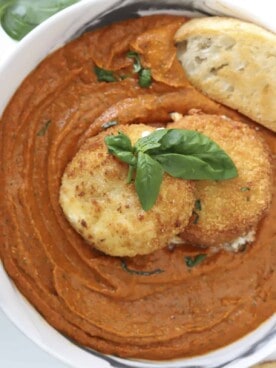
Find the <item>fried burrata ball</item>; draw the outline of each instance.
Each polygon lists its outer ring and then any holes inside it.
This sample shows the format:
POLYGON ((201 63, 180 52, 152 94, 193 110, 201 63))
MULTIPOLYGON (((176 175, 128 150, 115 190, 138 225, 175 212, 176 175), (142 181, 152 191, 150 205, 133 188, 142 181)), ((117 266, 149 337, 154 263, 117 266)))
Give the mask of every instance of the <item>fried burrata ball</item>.
POLYGON ((248 232, 252 232, 260 220, 265 214, 270 206, 272 194, 272 166, 268 149, 257 131, 247 125, 222 116, 199 114, 182 117, 173 123, 168 124, 167 128, 173 128, 194 130, 204 134, 217 143, 232 159, 238 169, 238 177, 223 181, 196 181, 196 199, 192 217, 189 225, 180 236, 189 243, 205 247, 221 245, 234 241, 238 237, 245 236, 248 232))
POLYGON ((99 250, 109 255, 116 256, 131 256, 148 254, 169 244, 173 237, 186 227, 191 216, 195 200, 194 193, 194 184, 189 181, 174 178, 164 173, 159 195, 155 205, 148 211, 143 210, 140 203, 133 183, 127 184, 128 165, 120 161, 108 152, 104 137, 121 132, 129 136, 133 144, 141 137, 155 130, 153 127, 141 124, 132 124, 113 127, 89 139, 85 143, 65 169, 60 190, 60 203, 66 217, 75 230, 89 243, 99 250))

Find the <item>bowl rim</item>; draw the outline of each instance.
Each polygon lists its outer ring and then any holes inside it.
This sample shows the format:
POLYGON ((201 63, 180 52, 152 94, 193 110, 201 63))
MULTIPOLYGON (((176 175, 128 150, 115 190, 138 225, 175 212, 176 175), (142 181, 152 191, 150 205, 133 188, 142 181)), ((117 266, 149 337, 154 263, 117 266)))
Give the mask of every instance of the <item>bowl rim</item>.
MULTIPOLYGON (((74 31, 71 27, 70 32, 66 31, 56 44, 47 43, 44 48, 42 54, 41 49, 33 52, 40 51, 40 56, 34 60, 33 55, 31 63, 28 54, 26 58, 26 50, 40 39, 44 38, 45 32, 51 29, 57 29, 60 22, 66 22, 72 26, 72 21, 67 21, 72 14, 85 14, 82 22, 89 20, 91 12, 91 5, 104 9, 105 5, 109 4, 113 0, 83 0, 56 14, 44 22, 26 36, 16 47, 0 66, 0 85, 7 87, 3 82, 7 77, 7 72, 11 81, 18 70, 16 71, 17 59, 21 60, 20 56, 25 55, 24 62, 29 64, 27 68, 20 68, 19 75, 14 83, 3 90, 5 98, 0 103, 0 117, 9 100, 25 77, 38 65, 41 60, 56 49, 64 44, 74 33, 80 26, 74 26, 74 31), (45 53, 46 45, 48 49, 45 53)), ((86 364, 91 367, 91 363, 98 363, 97 368, 113 367, 109 362, 102 358, 88 352, 74 344, 64 337, 52 327, 43 319, 47 326, 58 334, 62 340, 65 339, 72 347, 77 349, 78 360, 83 357, 82 365, 72 365, 72 358, 69 353, 63 354, 46 344, 40 339, 34 336, 15 315, 11 312, 13 309, 11 303, 20 299, 20 304, 24 303, 35 313, 42 319, 40 315, 19 292, 4 270, 0 261, 0 279, 5 281, 0 291, 0 307, 7 316, 20 331, 42 349, 51 355, 75 368, 85 368, 86 364), (3 290, 5 284, 12 298, 8 299, 3 290), (89 355, 89 362, 86 361, 89 355)), ((257 363, 264 359, 275 351, 276 339, 276 314, 267 321, 262 324, 257 330, 263 327, 272 320, 274 324, 275 335, 273 340, 248 356, 236 358, 233 362, 226 361, 224 365, 220 365, 220 367, 245 368, 257 363)), ((232 349, 236 344, 240 344, 256 331, 256 330, 243 337, 235 342, 213 352, 192 358, 179 360, 183 367, 192 364, 204 364, 199 362, 212 358, 213 354, 219 352, 224 355, 227 349, 232 349)), ((153 363, 139 361, 136 366, 153 367, 168 367, 168 362, 151 362, 153 363)), ((129 360, 116 358, 116 362, 126 362, 129 360)), ((178 364, 174 367, 180 367, 178 364)))

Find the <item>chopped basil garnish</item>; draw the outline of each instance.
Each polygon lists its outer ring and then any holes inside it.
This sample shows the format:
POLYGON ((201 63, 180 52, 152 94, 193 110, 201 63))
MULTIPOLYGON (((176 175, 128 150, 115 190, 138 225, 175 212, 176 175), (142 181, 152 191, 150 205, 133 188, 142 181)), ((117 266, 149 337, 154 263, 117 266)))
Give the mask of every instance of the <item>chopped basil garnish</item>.
POLYGON ((49 119, 37 133, 37 136, 44 136, 46 133, 51 123, 51 119, 50 121, 49 119))
MULTIPOLYGON (((206 136, 200 133, 195 131, 176 129, 163 129, 157 130, 145 137, 140 138, 133 147, 128 136, 120 132, 116 135, 106 136, 105 141, 109 152, 125 163, 129 164, 132 168, 128 176, 128 182, 131 182, 134 172, 136 169, 135 186, 141 205, 144 210, 149 210, 154 204, 158 196, 164 172, 174 177, 190 180, 224 180, 236 177, 238 173, 236 168, 230 157, 213 141, 206 136)), ((202 208, 201 204, 198 200, 195 206, 202 208)))
POLYGON ((94 71, 97 77, 98 81, 103 82, 116 82, 117 80, 116 76, 114 75, 113 71, 103 69, 97 66, 95 66, 94 69, 94 71))
POLYGON ((140 56, 137 52, 133 51, 129 51, 127 54, 127 57, 130 58, 134 59, 133 67, 133 71, 134 73, 138 73, 138 77, 139 85, 143 88, 148 88, 152 83, 152 79, 151 70, 147 68, 143 68, 142 64, 141 63, 140 56))
POLYGON ((201 211, 202 208, 200 199, 197 199, 195 202, 195 209, 201 211))
POLYGON ((193 224, 197 224, 199 220, 199 215, 197 211, 201 211, 202 209, 201 203, 200 199, 195 200, 194 209, 192 213, 193 217, 193 224))
POLYGON ((139 85, 144 88, 148 88, 152 84, 152 80, 151 71, 150 69, 142 69, 139 73, 139 85))
POLYGON ((102 129, 107 129, 113 126, 115 126, 119 123, 115 120, 107 122, 102 125, 102 129))
POLYGON ((123 260, 121 260, 121 266, 123 270, 131 274, 135 275, 146 276, 150 276, 155 274, 159 274, 164 272, 164 270, 160 269, 159 268, 151 271, 146 271, 136 270, 128 268, 128 267, 125 261, 123 260))
POLYGON ((193 257, 191 257, 189 256, 185 257, 185 261, 186 265, 188 268, 192 268, 196 266, 202 262, 207 256, 207 254, 199 254, 193 257))
POLYGON ((134 59, 133 68, 133 72, 136 73, 140 72, 142 68, 142 67, 139 54, 137 52, 133 51, 129 51, 127 54, 127 57, 130 58, 134 59))

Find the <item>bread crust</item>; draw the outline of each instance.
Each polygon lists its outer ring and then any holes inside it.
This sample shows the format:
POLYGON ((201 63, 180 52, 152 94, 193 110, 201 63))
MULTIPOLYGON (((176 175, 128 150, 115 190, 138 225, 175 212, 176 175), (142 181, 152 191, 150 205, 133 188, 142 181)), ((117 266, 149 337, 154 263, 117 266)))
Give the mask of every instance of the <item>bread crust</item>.
POLYGON ((191 20, 183 25, 175 34, 175 39, 178 49, 178 57, 190 82, 198 89, 211 98, 242 113, 271 130, 276 131, 276 35, 256 25, 231 18, 221 17, 205 17, 191 20))

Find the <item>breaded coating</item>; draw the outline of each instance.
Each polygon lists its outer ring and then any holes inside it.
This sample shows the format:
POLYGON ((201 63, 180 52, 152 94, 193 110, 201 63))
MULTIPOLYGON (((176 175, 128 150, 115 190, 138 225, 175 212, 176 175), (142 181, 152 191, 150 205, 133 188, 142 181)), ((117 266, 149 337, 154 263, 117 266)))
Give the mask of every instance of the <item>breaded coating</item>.
POLYGON ((221 116, 199 114, 184 117, 174 123, 168 124, 168 128, 178 128, 199 131, 215 141, 233 160, 238 170, 238 177, 224 181, 196 181, 196 199, 192 217, 189 225, 181 235, 187 242, 201 246, 211 246, 224 244, 244 235, 254 228, 265 214, 270 206, 272 194, 272 166, 268 149, 262 139, 254 129, 243 123, 237 122, 221 116))
POLYGON ((81 234, 85 240, 99 250, 109 255, 116 256, 131 256, 147 254, 166 246, 174 236, 186 227, 191 216, 195 199, 194 194, 194 184, 189 181, 173 178, 165 173, 157 201, 150 211, 145 212, 141 206, 133 183, 127 184, 128 165, 120 161, 108 152, 104 140, 106 136, 123 132, 129 136, 133 144, 143 135, 156 129, 142 124, 132 124, 113 127, 87 140, 83 146, 68 165, 64 173, 60 190, 60 203, 65 215, 75 230, 81 234))

